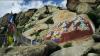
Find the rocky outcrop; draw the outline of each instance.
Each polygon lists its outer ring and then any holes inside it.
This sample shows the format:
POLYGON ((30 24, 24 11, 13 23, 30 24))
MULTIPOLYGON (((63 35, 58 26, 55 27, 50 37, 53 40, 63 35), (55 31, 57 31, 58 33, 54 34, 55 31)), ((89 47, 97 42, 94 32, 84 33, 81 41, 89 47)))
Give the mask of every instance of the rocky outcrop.
POLYGON ((95 9, 99 4, 99 0, 68 0, 66 5, 68 8, 68 10, 73 11, 79 13, 83 13, 87 14, 88 13, 92 11, 90 10, 95 10, 95 9))

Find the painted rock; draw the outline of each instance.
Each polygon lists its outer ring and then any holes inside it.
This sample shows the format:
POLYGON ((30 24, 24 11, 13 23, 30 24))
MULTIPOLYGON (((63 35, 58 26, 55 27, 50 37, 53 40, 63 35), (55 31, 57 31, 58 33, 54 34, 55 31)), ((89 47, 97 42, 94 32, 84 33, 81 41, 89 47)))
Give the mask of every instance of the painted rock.
POLYGON ((55 42, 59 44, 60 43, 68 42, 71 41, 79 39, 85 39, 90 38, 90 35, 91 37, 95 30, 93 23, 92 24, 91 20, 89 20, 88 16, 84 14, 78 15, 75 14, 75 13, 64 10, 61 11, 59 11, 55 14, 54 15, 54 19, 53 17, 54 21, 54 25, 46 36, 45 39, 46 40, 50 40, 55 42))

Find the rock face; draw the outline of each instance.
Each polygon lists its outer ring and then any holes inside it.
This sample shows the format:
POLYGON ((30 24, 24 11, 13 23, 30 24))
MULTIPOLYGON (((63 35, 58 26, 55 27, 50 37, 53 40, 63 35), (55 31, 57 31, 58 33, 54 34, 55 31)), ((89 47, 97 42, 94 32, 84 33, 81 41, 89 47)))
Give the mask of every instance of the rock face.
MULTIPOLYGON (((30 44, 32 45, 30 46, 14 47, 8 52, 7 51, 10 49, 5 49, 7 50, 6 53, 3 53, 6 51, 0 51, 2 52, 1 56, 15 56, 13 55, 20 56, 49 56, 51 54, 51 56, 80 56, 89 51, 92 46, 94 43, 92 36, 92 35, 95 31, 95 29, 92 22, 91 21, 86 14, 77 14, 77 13, 66 10, 61 10, 54 6, 47 6, 37 9, 33 9, 26 12, 21 12, 17 14, 15 21, 16 21, 15 23, 17 27, 17 30, 21 32, 20 33, 21 37, 19 38, 23 39, 19 41, 21 41, 23 40, 22 44, 23 43, 27 42, 27 45, 30 44), (38 44, 45 44, 47 45, 46 50, 47 51, 45 51, 47 55, 44 55, 45 46, 41 46, 38 44), (64 48, 64 47, 67 43, 71 43, 72 46, 68 48, 64 48), (49 41, 48 40, 52 42, 48 43, 45 41, 49 41), (39 45, 37 46, 32 46, 33 45, 39 45), (50 53, 54 52, 53 54, 50 53), (62 49, 60 48, 61 46, 62 48, 62 49), (57 51, 57 52, 55 52, 53 51, 57 51), (60 50, 58 51, 56 50, 60 50), (53 42, 55 43, 52 43, 53 42)), ((77 10, 78 13, 86 13, 90 11, 91 7, 90 8, 89 4, 85 3, 81 2, 83 3, 76 2, 79 0, 68 0, 70 1, 69 6, 74 6, 69 9, 72 10, 78 5, 77 10)), ((7 17, 6 19, 3 23, 7 24, 6 21, 7 21, 7 17)), ((1 24, 0 26, 2 26, 1 24)))
POLYGON ((94 40, 93 42, 93 40, 89 40, 85 43, 82 44, 84 45, 78 45, 66 48, 64 48, 55 52, 50 55, 51 56, 81 56, 90 50, 90 49, 93 45, 94 40), (87 45, 87 43, 88 43, 88 44, 87 45))
POLYGON ((53 18, 54 22, 54 26, 50 29, 49 33, 47 34, 45 38, 47 39, 45 40, 50 40, 55 42, 58 43, 62 43, 60 44, 73 40, 78 39, 82 40, 85 38, 86 39, 87 38, 91 38, 89 37, 93 35, 91 34, 93 34, 95 30, 94 31, 94 26, 93 26, 91 21, 90 21, 86 15, 76 15, 75 13, 67 11, 62 10, 60 11, 59 11, 55 14, 53 18), (83 39, 81 39, 82 37, 83 39))
MULTIPOLYGON (((54 6, 55 7, 51 6, 46 6, 42 8, 39 8, 32 16, 29 20, 28 22, 27 20, 27 24, 26 22, 24 28, 23 26, 22 34, 25 38, 26 37, 31 40, 32 43, 32 40, 37 39, 38 40, 39 39, 43 40, 44 35, 46 35, 48 31, 49 28, 52 27, 53 23, 54 24, 53 18, 52 20, 53 14, 53 13, 59 10, 58 8, 54 6)), ((25 40, 24 42, 26 42, 25 40)))
POLYGON ((62 22, 66 20, 71 21, 70 19, 73 19, 76 15, 76 13, 68 11, 69 10, 58 10, 60 11, 56 11, 53 16, 54 23, 57 24, 60 22, 62 22))

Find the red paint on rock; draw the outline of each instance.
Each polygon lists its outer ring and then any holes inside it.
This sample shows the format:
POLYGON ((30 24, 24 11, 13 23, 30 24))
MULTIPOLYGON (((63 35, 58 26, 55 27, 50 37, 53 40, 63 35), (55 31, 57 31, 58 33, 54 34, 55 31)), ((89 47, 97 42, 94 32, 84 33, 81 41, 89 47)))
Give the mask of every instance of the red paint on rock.
MULTIPOLYGON (((91 22, 85 20, 84 24, 85 22, 86 26, 88 23, 89 30, 77 30, 77 29, 79 25, 74 26, 77 28, 73 31, 69 32, 64 32, 62 33, 60 39, 59 37, 60 41, 57 43, 61 43, 66 42, 72 40, 78 39, 88 35, 92 35, 93 33, 93 29, 91 25, 91 22)), ((50 37, 46 37, 46 40, 51 40, 52 36, 48 36, 50 37)))

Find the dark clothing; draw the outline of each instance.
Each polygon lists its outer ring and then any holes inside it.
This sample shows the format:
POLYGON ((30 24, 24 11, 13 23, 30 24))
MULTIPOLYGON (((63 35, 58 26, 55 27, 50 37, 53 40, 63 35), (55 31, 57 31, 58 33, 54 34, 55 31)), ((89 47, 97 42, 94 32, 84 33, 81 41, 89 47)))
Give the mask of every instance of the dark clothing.
POLYGON ((4 36, 2 38, 2 43, 3 45, 7 45, 7 38, 8 37, 4 36))

